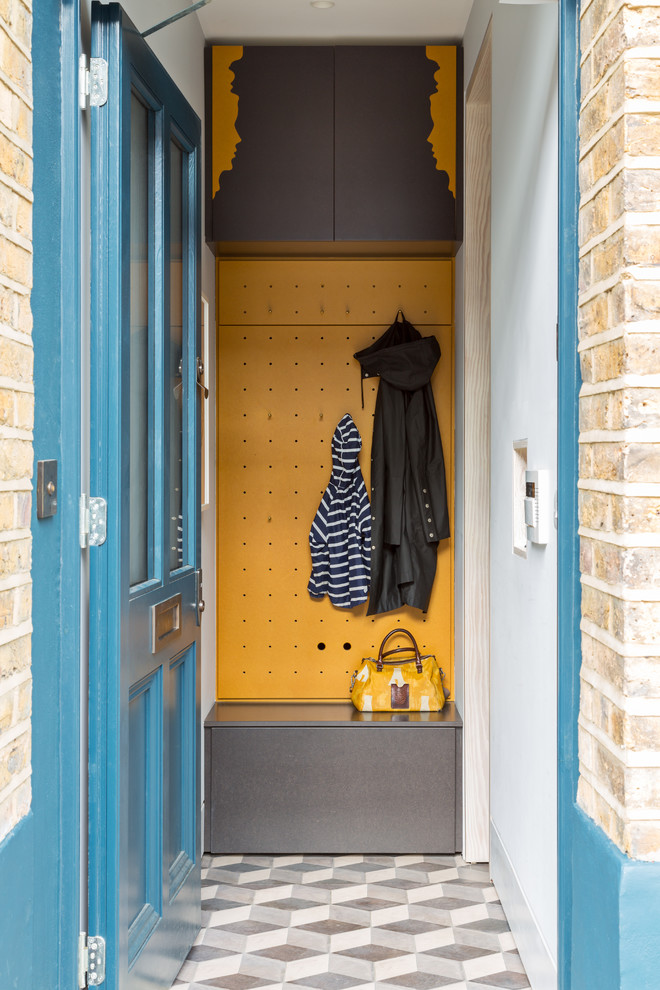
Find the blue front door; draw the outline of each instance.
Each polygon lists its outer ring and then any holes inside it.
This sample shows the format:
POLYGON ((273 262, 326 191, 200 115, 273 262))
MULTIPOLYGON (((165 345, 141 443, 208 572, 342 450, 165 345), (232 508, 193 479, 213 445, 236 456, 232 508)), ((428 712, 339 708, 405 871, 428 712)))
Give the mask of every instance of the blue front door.
POLYGON ((198 394, 197 379, 200 122, 118 4, 93 4, 92 55, 107 61, 108 102, 92 109, 92 335, 91 494, 107 501, 107 540, 90 550, 90 682, 89 931, 107 940, 107 985, 118 990, 169 988, 198 930, 200 921, 199 746, 199 642, 198 585, 199 547, 198 394))

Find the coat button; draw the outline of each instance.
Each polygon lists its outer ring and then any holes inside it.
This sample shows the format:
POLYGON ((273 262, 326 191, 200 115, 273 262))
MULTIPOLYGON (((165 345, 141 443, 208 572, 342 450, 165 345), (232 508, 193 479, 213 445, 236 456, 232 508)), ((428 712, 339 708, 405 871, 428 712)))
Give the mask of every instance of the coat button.
POLYGON ((427 494, 427 489, 423 489, 422 492, 423 490, 423 494, 427 494))
POLYGON ((432 533, 429 533, 430 538, 433 538, 434 536, 435 535, 431 532, 432 533))
POLYGON ((427 520, 427 522, 431 523, 432 521, 433 520, 429 517, 427 520))
POLYGON ((375 515, 372 516, 372 521, 375 521, 376 519, 375 515))
POLYGON ((376 546, 374 545, 372 545, 372 550, 375 550, 376 548, 376 546))
POLYGON ((369 376, 369 373, 365 373, 364 376, 366 378, 370 377, 369 376))
POLYGON ((428 503, 426 503, 425 506, 427 509, 430 508, 430 504, 428 503))

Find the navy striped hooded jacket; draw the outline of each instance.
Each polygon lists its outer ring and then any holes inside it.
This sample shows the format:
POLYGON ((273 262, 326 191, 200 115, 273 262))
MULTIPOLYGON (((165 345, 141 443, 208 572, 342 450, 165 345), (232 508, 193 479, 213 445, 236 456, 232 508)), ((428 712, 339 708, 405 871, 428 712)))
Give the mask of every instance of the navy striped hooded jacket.
POLYGON ((362 444, 360 434, 350 415, 346 414, 338 424, 332 439, 332 469, 331 478, 311 527, 309 539, 312 559, 312 572, 307 589, 313 598, 322 598, 326 593, 335 606, 350 608, 363 603, 368 597, 370 579, 371 519, 368 497, 358 460, 362 444))

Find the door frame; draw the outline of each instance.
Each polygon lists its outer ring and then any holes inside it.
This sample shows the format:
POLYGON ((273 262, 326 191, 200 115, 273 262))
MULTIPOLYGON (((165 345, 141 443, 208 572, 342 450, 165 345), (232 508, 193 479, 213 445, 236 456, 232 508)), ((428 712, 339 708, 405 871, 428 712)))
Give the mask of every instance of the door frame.
POLYGON ((43 0, 33 21, 33 287, 31 297, 33 320, 35 408, 33 458, 58 460, 58 508, 54 517, 38 521, 34 496, 30 522, 32 537, 32 803, 30 812, 0 845, 0 889, 11 891, 11 896, 0 900, 0 927, 3 944, 0 978, 3 987, 46 986, 58 988, 77 986, 80 873, 80 576, 81 556, 78 531, 80 482, 80 277, 76 260, 80 255, 78 62, 80 25, 78 0, 43 0))
POLYGON ((572 983, 571 971, 573 916, 573 839, 578 776, 578 729, 581 653, 580 613, 581 605, 578 522, 579 432, 579 395, 581 379, 578 349, 577 309, 578 305, 579 110, 580 92, 579 63, 579 0, 559 0, 559 63, 559 283, 557 343, 558 355, 558 582, 557 597, 558 619, 558 713, 557 753, 558 765, 558 977, 560 990, 570 990, 572 983))
POLYGON ((464 468, 463 491, 463 594, 464 694, 463 791, 464 797, 463 856, 469 862, 488 862, 490 854, 490 497, 491 434, 490 419, 491 387, 491 283, 492 49, 492 19, 488 26, 466 91, 465 128, 464 330, 463 366, 464 468), (471 211, 473 203, 479 204, 474 221, 471 211))
POLYGON ((80 14, 78 0, 48 0, 33 22, 34 109, 34 285, 32 304, 35 332, 35 459, 58 457, 58 513, 53 519, 37 521, 33 504, 33 623, 32 656, 34 685, 33 710, 33 771, 47 796, 48 807, 34 809, 37 822, 35 850, 35 980, 55 986, 75 985, 78 967, 78 933, 85 923, 80 917, 80 698, 82 647, 80 632, 81 596, 81 553, 79 535, 79 506, 81 487, 81 299, 80 266, 70 260, 80 258, 80 112, 78 100, 78 65, 80 50, 80 14), (53 925, 53 908, 40 901, 42 872, 53 866, 53 821, 58 822, 56 896, 58 925, 53 925), (59 332, 53 332, 53 299, 59 299, 59 332), (54 173, 50 165, 59 168, 59 196, 53 196, 54 173), (60 74, 60 90, 53 92, 53 72, 60 74), (60 31, 61 48, 53 44, 54 31, 60 31), (59 203, 58 223, 54 224, 54 203, 59 203), (57 594, 53 594, 55 573, 57 594))

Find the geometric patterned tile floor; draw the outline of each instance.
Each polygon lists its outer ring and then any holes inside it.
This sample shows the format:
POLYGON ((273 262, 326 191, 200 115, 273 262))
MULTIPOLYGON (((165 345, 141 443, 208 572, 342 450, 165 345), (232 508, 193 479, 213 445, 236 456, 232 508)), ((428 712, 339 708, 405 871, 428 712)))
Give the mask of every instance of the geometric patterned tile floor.
POLYGON ((176 990, 426 990, 521 990, 530 986, 494 887, 488 878, 488 866, 466 864, 460 856, 288 856, 205 856, 202 862, 203 927, 175 982, 176 990))

